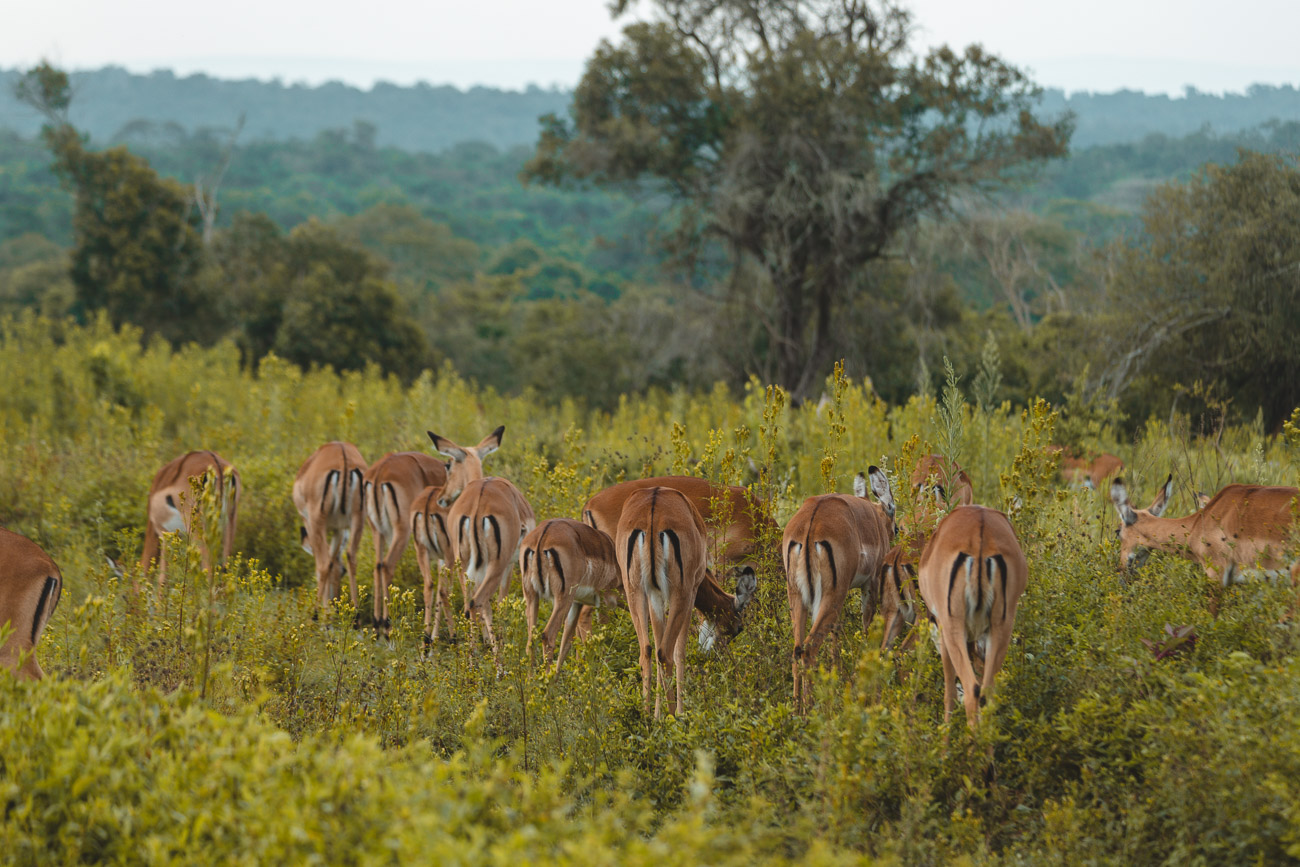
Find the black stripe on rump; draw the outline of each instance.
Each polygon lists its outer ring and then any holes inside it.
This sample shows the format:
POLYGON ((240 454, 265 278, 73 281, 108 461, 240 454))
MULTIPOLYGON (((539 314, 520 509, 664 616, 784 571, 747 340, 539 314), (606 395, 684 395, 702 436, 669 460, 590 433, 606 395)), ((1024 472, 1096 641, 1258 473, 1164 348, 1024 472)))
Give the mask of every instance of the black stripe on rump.
POLYGON ((320 509, 323 514, 326 510, 326 504, 331 483, 337 484, 339 480, 339 470, 330 470, 326 475, 322 490, 320 509))
POLYGON ((661 532, 661 537, 666 536, 673 547, 674 558, 679 572, 684 584, 685 582, 683 561, 681 554, 680 540, 677 533, 669 527, 661 532))
POLYGON ((829 542, 824 540, 816 544, 822 547, 825 551, 829 566, 831 570, 832 586, 833 591, 836 589, 838 581, 838 572, 832 547, 829 542))
POLYGON ((626 562, 626 574, 630 577, 632 574, 632 563, 634 547, 638 539, 642 534, 641 529, 634 529, 629 535, 627 543, 626 562))
POLYGON ((953 616, 951 604, 953 591, 958 572, 959 570, 970 557, 964 552, 958 554, 954 561, 951 571, 946 606, 949 615, 953 616))
POLYGON ((1000 593, 1003 604, 1003 612, 1002 614, 1004 621, 1007 615, 1007 608, 1006 585, 1007 578, 1005 558, 1000 554, 995 554, 990 559, 996 562, 1000 577, 1001 591, 1000 593))
POLYGON ((495 540, 496 546, 495 551, 499 554, 502 550, 501 542, 502 538, 499 522, 496 516, 490 514, 485 517, 491 526, 495 540))
POLYGON ((59 579, 53 576, 48 576, 45 580, 34 617, 31 634, 31 641, 34 646, 37 639, 40 627, 42 623, 47 602, 53 597, 54 602, 51 606, 50 615, 58 601, 59 579))
POLYGON ((549 554, 554 568, 559 576, 560 582, 560 594, 565 593, 566 579, 562 565, 556 549, 552 548, 544 553, 549 554))

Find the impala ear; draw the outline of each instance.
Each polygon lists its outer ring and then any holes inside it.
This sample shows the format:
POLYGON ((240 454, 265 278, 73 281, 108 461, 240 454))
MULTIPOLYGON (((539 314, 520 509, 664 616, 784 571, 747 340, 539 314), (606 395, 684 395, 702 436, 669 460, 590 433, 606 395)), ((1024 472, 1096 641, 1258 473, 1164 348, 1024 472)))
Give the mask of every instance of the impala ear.
POLYGON ((1195 495, 1198 509, 1204 509, 1209 503, 1213 496, 1203 492, 1196 492, 1195 495))
POLYGON ((886 474, 879 468, 873 465, 868 469, 868 476, 872 492, 891 518, 895 516, 895 505, 889 480, 886 474))
POLYGON ((1116 478, 1111 484, 1111 498, 1124 524, 1129 525, 1136 523, 1137 515, 1129 504, 1127 491, 1122 478, 1116 478))
POLYGON ((860 472, 854 477, 853 488, 854 496, 861 498, 866 498, 868 486, 866 476, 860 472))
POLYGON ((746 566, 737 570, 736 589, 733 605, 734 609, 737 613, 743 612, 754 596, 757 588, 757 582, 756 575, 752 567, 746 566))
POLYGON ((1167 478, 1164 485, 1153 501, 1148 511, 1154 516, 1158 517, 1162 515, 1166 509, 1173 492, 1172 471, 1167 478))
POLYGON ((437 452, 451 456, 453 460, 459 462, 464 460, 467 456, 467 451, 448 439, 440 436, 430 431, 426 431, 434 447, 437 452))
POLYGON ((500 447, 501 441, 505 426, 501 425, 479 443, 474 450, 480 459, 485 457, 495 451, 500 447))

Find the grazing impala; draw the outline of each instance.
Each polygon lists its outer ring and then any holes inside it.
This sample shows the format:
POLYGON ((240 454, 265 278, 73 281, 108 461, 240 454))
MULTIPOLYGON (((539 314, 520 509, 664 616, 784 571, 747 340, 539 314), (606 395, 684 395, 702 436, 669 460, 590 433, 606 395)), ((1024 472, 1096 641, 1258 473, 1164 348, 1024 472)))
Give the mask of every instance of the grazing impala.
POLYGON ((1121 567, 1126 570, 1140 566, 1152 549, 1179 554, 1198 563, 1210 578, 1228 584, 1243 581, 1253 573, 1272 578, 1290 566, 1287 550, 1294 528, 1297 502, 1300 492, 1297 488, 1234 484, 1226 486, 1191 515, 1181 518, 1162 518, 1173 491, 1172 472, 1147 510, 1132 509, 1123 479, 1116 479, 1111 485, 1111 498, 1122 520, 1119 531, 1121 567))
POLYGON ((318 609, 325 609, 340 592, 345 553, 351 605, 357 607, 356 561, 364 519, 363 478, 367 465, 356 446, 350 443, 334 441, 321 446, 300 467, 292 487, 292 500, 303 521, 300 532, 302 547, 315 558, 318 609))
POLYGON ((979 710, 992 691, 994 679, 1003 664, 1010 644, 1018 601, 1027 584, 1027 562, 1008 518, 1001 512, 981 506, 961 506, 942 519, 922 554, 918 572, 920 592, 939 631, 938 642, 945 678, 944 701, 946 722, 950 720, 954 702, 956 678, 960 678, 969 726, 978 724, 979 710), (977 682, 972 656, 983 658, 982 680, 977 682))
POLYGON ((1106 480, 1111 478, 1123 471, 1125 465, 1119 457, 1109 453, 1101 453, 1090 459, 1073 457, 1067 449, 1058 446, 1050 448, 1061 453, 1062 458, 1060 468, 1061 477, 1069 484, 1085 487, 1096 490, 1101 490, 1106 480))
POLYGON ((12 630, 0 648, 0 666, 12 672, 20 679, 39 681, 44 675, 33 651, 60 599, 62 584, 61 574, 57 566, 39 546, 21 535, 0 528, 0 627, 7 627, 12 630))
POLYGON ((526 610, 528 633, 526 647, 531 664, 533 657, 532 644, 541 598, 550 601, 555 605, 542 633, 544 657, 548 663, 554 654, 556 636, 563 625, 563 634, 554 668, 558 673, 571 644, 582 606, 611 607, 623 603, 623 588, 613 541, 608 535, 581 522, 566 518, 553 518, 541 523, 526 536, 521 545, 519 559, 526 610))
MULTIPOLYGON (((831 629, 836 625, 850 589, 865 589, 869 594, 878 582, 886 555, 892 546, 895 505, 887 476, 873 465, 868 472, 870 486, 880 503, 867 500, 868 477, 859 473, 854 482, 854 497, 835 493, 807 498, 784 529, 782 545, 794 639, 793 658, 794 700, 802 711, 812 701, 808 670, 815 665, 817 652, 831 629)), ((868 623, 867 609, 864 605, 864 626, 868 623)))
MULTIPOLYGON (((718 565, 752 565, 763 536, 775 539, 777 527, 745 487, 717 485, 697 477, 667 476, 622 482, 598 492, 583 506, 582 516, 585 523, 613 537, 626 500, 636 491, 654 487, 665 487, 679 491, 688 498, 707 524, 715 526, 723 520, 722 550, 717 555, 718 565)), ((714 638, 719 636, 724 644, 738 634, 743 626, 743 613, 754 594, 750 584, 738 585, 734 596, 724 591, 712 574, 708 572, 695 597, 695 605, 708 623, 700 629, 701 645, 707 650, 711 648, 714 638)), ((744 570, 738 568, 737 575, 744 574, 744 570)))
MULTIPOLYGON (((864 589, 863 630, 865 635, 872 618, 874 605, 878 604, 884 627, 881 647, 882 653, 890 650, 904 630, 914 624, 918 611, 924 611, 923 604, 919 605, 919 591, 917 587, 917 566, 926 541, 926 536, 914 534, 892 548, 886 556, 881 572, 877 592, 869 595, 864 589)), ((910 646, 911 638, 910 634, 903 648, 910 646)))
MULTIPOLYGON (((454 556, 448 529, 448 509, 439 503, 442 486, 428 486, 417 495, 410 506, 412 536, 416 545, 417 561, 423 580, 425 610, 424 627, 424 643, 430 645, 438 639, 441 619, 446 618, 449 637, 454 637, 454 624, 447 585, 451 566, 454 556)), ((466 590, 462 576, 462 591, 466 590)))
POLYGON ((510 577, 521 541, 536 525, 532 508, 519 490, 508 480, 496 476, 470 481, 449 508, 448 521, 454 553, 464 571, 466 586, 466 611, 471 617, 477 612, 483 622, 483 634, 495 656, 499 650, 492 630, 492 595, 498 590, 502 599, 508 590, 510 577))
POLYGON ((367 469, 363 476, 363 493, 367 516, 374 537, 375 553, 373 614, 375 630, 387 638, 392 627, 388 606, 388 591, 393 579, 395 569, 405 550, 411 531, 410 507, 417 493, 428 486, 441 486, 447 479, 447 469, 443 463, 422 452, 387 453, 367 469))
POLYGON ((638 489, 628 496, 617 526, 615 544, 629 610, 638 639, 644 706, 649 712, 650 680, 653 653, 659 687, 655 700, 655 718, 659 719, 665 692, 676 716, 683 710, 685 648, 687 632, 697 590, 704 580, 707 563, 707 536, 702 516, 687 496, 674 488, 651 487, 638 489))
MULTIPOLYGON (((221 562, 226 562, 232 550, 242 485, 239 473, 229 462, 209 450, 189 452, 167 463, 155 475, 148 494, 148 518, 140 566, 140 576, 146 576, 151 565, 157 563, 159 585, 166 581, 166 552, 161 543, 162 534, 177 532, 191 533, 196 507, 190 480, 202 480, 205 484, 210 477, 215 476, 222 539, 221 562)), ((205 570, 212 571, 211 555, 200 532, 197 541, 201 551, 205 570)))
POLYGON ((957 465, 941 455, 929 454, 920 458, 910 478, 911 485, 919 492, 924 488, 932 489, 939 500, 954 505, 971 505, 974 500, 972 483, 967 473, 957 465))

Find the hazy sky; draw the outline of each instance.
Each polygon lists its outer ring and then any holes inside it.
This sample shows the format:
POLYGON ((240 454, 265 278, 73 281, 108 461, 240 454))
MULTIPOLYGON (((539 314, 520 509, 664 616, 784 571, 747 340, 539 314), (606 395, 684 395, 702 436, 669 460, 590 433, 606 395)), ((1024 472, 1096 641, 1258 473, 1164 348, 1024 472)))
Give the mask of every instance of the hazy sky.
MULTIPOLYGON (((0 67, 26 66, 45 56, 71 70, 117 64, 137 72, 168 67, 181 74, 199 71, 222 77, 258 77, 315 83, 335 79, 365 87, 379 80, 520 88, 530 83, 571 86, 581 74, 583 61, 601 38, 615 36, 621 25, 610 21, 605 0, 371 0, 227 0, 203 3, 181 0, 5 0, 0 33, 0 67)), ((912 0, 922 44, 980 42, 1008 60, 1031 69, 1041 85, 1106 92, 1124 87, 1179 94, 1187 84, 1210 92, 1239 91, 1254 82, 1300 85, 1300 54, 1295 43, 1300 27, 1300 3, 1295 0, 1238 0, 1229 4, 1207 0, 1103 0, 1067 4, 1049 0, 912 0)))

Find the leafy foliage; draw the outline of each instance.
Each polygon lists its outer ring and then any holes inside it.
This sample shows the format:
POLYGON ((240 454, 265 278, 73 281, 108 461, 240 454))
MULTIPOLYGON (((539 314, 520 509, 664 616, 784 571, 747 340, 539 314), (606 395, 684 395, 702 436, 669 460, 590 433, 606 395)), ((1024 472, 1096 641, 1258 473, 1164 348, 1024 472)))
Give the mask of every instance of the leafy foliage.
POLYGON ((571 121, 547 117, 527 177, 556 185, 572 179, 606 185, 644 185, 669 192, 684 209, 671 245, 683 256, 696 257, 709 240, 720 239, 735 257, 747 259, 772 289, 767 295, 733 279, 770 336, 765 373, 802 399, 813 389, 846 340, 832 329, 836 318, 861 292, 861 271, 923 215, 943 211, 962 190, 995 188, 1029 164, 1064 154, 1070 128, 1068 119, 1043 124, 1033 113, 1036 92, 1023 74, 974 45, 960 53, 943 46, 915 60, 909 47, 910 17, 891 3, 663 2, 654 4, 658 19, 628 24, 618 45, 601 43, 575 93, 571 121))

